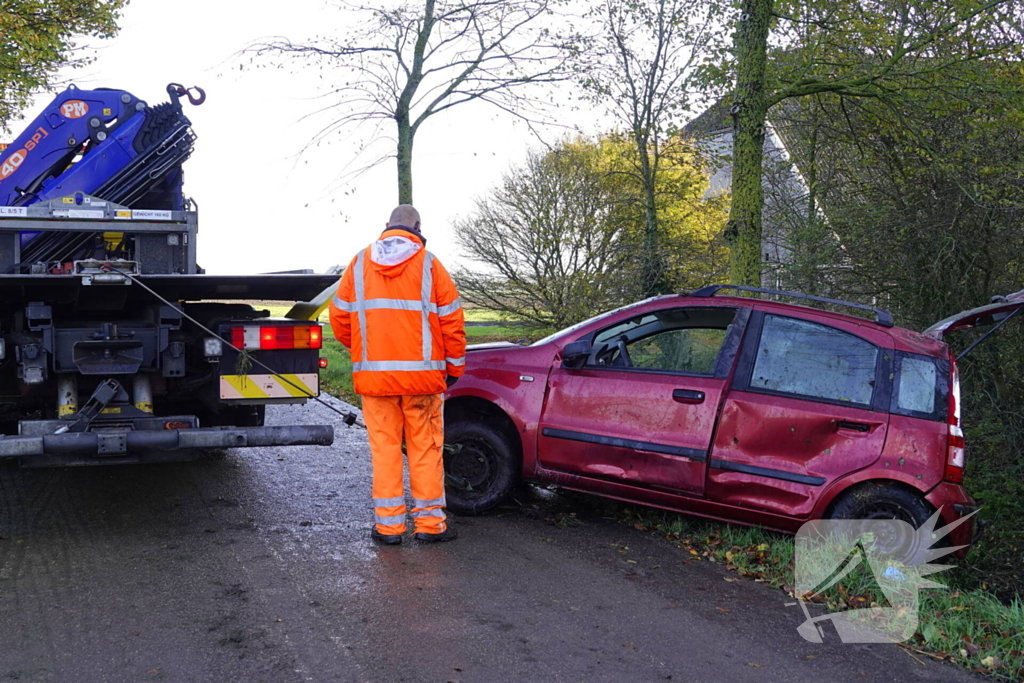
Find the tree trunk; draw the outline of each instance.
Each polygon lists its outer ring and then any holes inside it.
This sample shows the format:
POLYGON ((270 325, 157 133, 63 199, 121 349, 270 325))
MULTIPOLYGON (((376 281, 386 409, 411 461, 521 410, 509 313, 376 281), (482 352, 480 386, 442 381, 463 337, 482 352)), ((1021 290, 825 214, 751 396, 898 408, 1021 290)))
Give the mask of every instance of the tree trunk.
POLYGON ((737 63, 737 79, 732 111, 733 123, 733 156, 732 199, 727 231, 731 244, 730 278, 732 283, 753 286, 761 286, 762 214, 764 195, 761 176, 768 102, 765 86, 766 57, 769 26, 774 0, 742 0, 740 23, 735 33, 734 50, 737 63))
POLYGON ((406 114, 404 123, 401 117, 398 118, 397 166, 398 180, 398 204, 413 204, 412 154, 415 131, 408 121, 408 114, 406 114))
POLYGON ((660 237, 656 203, 656 175, 650 157, 647 140, 638 135, 635 139, 640 162, 644 208, 644 234, 641 275, 643 279, 641 285, 644 298, 667 293, 668 286, 664 264, 664 254, 660 237))

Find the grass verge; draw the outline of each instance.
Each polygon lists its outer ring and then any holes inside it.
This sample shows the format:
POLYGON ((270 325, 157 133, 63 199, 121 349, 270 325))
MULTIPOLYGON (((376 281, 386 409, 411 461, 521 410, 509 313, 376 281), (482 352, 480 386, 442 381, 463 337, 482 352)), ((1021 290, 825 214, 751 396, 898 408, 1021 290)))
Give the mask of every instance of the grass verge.
MULTIPOLYGON (((972 671, 1006 681, 1024 681, 1024 602, 1018 596, 1004 602, 989 590, 978 587, 968 568, 956 567, 929 578, 948 585, 948 589, 927 589, 921 592, 918 630, 911 640, 899 645, 915 656, 951 661, 972 671)), ((782 589, 794 598, 794 537, 761 529, 713 522, 678 514, 604 500, 615 517, 641 531, 655 534, 676 545, 685 555, 684 562, 703 561, 722 564, 744 578, 782 589)), ((885 598, 870 577, 852 575, 813 600, 835 611, 885 604, 885 598)))

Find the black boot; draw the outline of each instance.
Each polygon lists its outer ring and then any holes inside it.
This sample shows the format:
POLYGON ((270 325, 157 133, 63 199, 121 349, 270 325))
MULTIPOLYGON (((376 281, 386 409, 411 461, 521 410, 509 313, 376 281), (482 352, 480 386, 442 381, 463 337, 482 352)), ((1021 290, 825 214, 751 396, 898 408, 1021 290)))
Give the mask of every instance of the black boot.
POLYGON ((381 534, 375 527, 371 533, 371 538, 377 542, 386 545, 394 545, 401 544, 403 540, 403 536, 400 534, 381 534))
POLYGON ((442 533, 427 533, 423 532, 415 533, 414 538, 418 541, 425 543, 434 543, 450 541, 456 539, 458 535, 456 530, 451 527, 447 527, 442 533))

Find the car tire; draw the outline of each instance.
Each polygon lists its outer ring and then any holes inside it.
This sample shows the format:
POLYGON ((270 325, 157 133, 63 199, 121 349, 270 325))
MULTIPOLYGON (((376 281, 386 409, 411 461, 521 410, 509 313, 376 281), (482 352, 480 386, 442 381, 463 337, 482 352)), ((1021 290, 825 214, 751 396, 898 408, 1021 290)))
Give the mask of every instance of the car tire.
POLYGON ((915 533, 909 535, 904 527, 893 526, 888 528, 876 523, 888 520, 904 521, 916 530, 921 528, 935 512, 926 501, 916 493, 897 485, 879 482, 871 482, 853 488, 843 494, 834 504, 828 518, 840 520, 861 520, 871 525, 865 524, 865 530, 871 530, 876 551, 907 563, 916 563, 923 556, 921 552, 938 544, 915 533))
POLYGON ((501 430, 483 421, 461 419, 445 426, 445 442, 444 459, 447 508, 457 514, 478 515, 493 509, 505 499, 518 483, 521 469, 518 457, 501 430))

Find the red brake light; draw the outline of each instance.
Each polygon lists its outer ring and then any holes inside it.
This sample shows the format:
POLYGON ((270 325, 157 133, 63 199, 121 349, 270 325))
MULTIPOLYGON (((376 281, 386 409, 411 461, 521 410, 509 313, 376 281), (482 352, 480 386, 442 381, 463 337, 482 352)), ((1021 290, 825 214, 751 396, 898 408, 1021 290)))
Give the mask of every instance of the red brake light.
POLYGON ((250 325, 229 328, 229 333, 231 344, 239 349, 250 350, 275 350, 318 349, 322 348, 322 331, 319 325, 266 325, 260 326, 250 325))
POLYGON ((318 362, 319 368, 324 369, 328 367, 329 361, 327 358, 320 358, 318 362))

